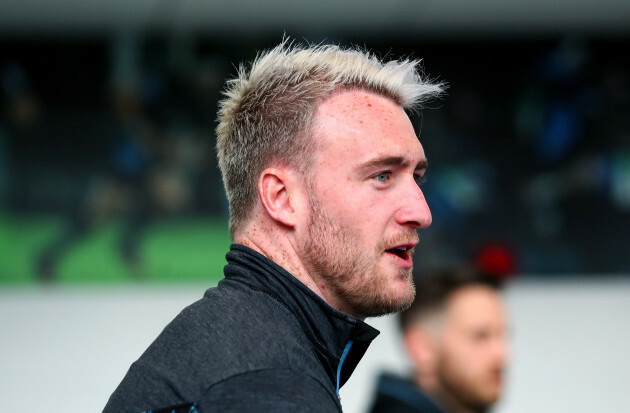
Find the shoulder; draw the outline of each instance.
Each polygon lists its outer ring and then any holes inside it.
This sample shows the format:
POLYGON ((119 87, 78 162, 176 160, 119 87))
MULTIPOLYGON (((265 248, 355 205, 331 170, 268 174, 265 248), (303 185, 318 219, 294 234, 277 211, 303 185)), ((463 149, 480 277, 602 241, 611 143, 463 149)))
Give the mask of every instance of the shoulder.
POLYGON ((277 363, 286 359, 287 352, 292 353, 296 351, 296 347, 305 347, 310 349, 309 341, 299 323, 287 308, 265 293, 237 285, 222 288, 215 288, 208 290, 204 297, 183 310, 164 330, 156 341, 156 345, 174 347, 179 351, 184 351, 189 358, 192 350, 211 353, 212 357, 208 358, 205 354, 200 354, 204 361, 212 362, 221 357, 226 357, 247 360, 248 365, 254 360, 278 357, 277 363))
MULTIPOLYGON (((244 381, 251 384, 252 391, 272 386, 283 395, 282 389, 294 389, 295 386, 282 386, 286 381, 305 384, 318 389, 324 386, 326 374, 301 327, 286 308, 263 293, 244 288, 210 289, 203 298, 185 309, 170 323, 140 358, 133 364, 113 397, 126 405, 137 398, 145 407, 148 400, 152 406, 168 406, 183 402, 197 401, 204 394, 213 395, 229 386, 244 381), (295 372, 308 372, 307 376, 295 372)), ((323 389, 334 396, 334 390, 323 389)))

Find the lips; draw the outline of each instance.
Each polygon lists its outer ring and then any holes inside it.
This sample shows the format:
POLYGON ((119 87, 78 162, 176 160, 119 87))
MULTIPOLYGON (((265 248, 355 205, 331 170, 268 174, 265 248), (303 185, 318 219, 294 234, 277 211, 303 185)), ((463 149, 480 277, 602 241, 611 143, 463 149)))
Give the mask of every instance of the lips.
POLYGON ((412 263, 411 258, 416 243, 406 243, 404 244, 399 244, 385 250, 386 253, 392 256, 396 257, 396 259, 402 260, 403 266, 410 268, 412 263))

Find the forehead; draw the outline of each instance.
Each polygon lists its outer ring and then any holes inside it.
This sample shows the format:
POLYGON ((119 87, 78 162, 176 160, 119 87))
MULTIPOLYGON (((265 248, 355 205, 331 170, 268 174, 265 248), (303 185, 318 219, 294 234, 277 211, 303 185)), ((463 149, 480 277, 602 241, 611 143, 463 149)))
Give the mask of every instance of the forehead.
POLYGON ((489 287, 480 285, 463 287, 452 294, 447 301, 446 306, 446 314, 448 322, 451 326, 464 328, 488 324, 489 323, 504 323, 505 316, 500 295, 497 291, 489 287))
POLYGON ((351 152, 358 160, 375 156, 388 154, 404 155, 412 161, 418 161, 425 156, 410 121, 403 108, 388 98, 369 92, 357 90, 339 92, 318 105, 313 121, 313 135, 322 150, 332 149, 336 151, 351 152))
POLYGON ((369 91, 361 90, 341 90, 321 102, 316 111, 326 117, 337 118, 352 119, 366 113, 386 115, 385 116, 402 111, 402 108, 392 100, 384 96, 369 91))

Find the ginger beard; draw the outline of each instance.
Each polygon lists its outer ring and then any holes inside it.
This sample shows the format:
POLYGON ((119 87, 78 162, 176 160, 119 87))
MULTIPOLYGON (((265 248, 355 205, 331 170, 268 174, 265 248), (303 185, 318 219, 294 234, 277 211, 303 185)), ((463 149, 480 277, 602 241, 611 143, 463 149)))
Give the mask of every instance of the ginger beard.
POLYGON ((355 231, 350 227, 339 222, 326 213, 318 201, 310 197, 309 206, 308 238, 304 246, 305 261, 313 272, 322 278, 328 288, 352 309, 354 314, 364 317, 374 317, 406 310, 415 299, 415 286, 413 282, 412 270, 401 269, 399 275, 407 285, 402 292, 391 285, 396 281, 379 266, 386 249, 398 244, 413 242, 417 242, 418 236, 415 230, 409 230, 379 242, 372 250, 362 247, 355 231))

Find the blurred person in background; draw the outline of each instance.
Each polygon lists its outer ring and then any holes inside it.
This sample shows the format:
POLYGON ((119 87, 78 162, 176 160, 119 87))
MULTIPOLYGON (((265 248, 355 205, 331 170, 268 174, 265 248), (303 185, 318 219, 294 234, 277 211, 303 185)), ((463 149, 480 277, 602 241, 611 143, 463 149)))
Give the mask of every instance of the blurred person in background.
POLYGON ((147 224, 149 203, 149 179, 155 165, 160 138, 159 133, 154 124, 146 119, 137 86, 129 84, 119 84, 114 87, 112 93, 113 127, 109 134, 111 142, 108 155, 107 170, 92 179, 82 199, 68 216, 63 228, 51 241, 46 244, 38 256, 36 264, 36 275, 40 281, 51 281, 57 278, 60 261, 66 256, 67 252, 102 222, 115 216, 121 216, 123 220, 123 228, 119 245, 120 256, 132 273, 138 274, 141 267, 141 261, 138 249, 138 242, 142 228, 147 224))
POLYGON ((18 62, 10 62, 0 67, 0 205, 3 209, 8 206, 10 200, 23 198, 20 194, 19 187, 21 183, 17 178, 29 168, 29 159, 24 154, 24 149, 32 145, 36 138, 43 134, 42 121, 42 103, 38 92, 35 88, 30 77, 18 62))
POLYGON ((156 216, 179 212, 185 208, 191 197, 191 180, 189 170, 199 163, 200 152, 193 139, 185 139, 185 135, 179 131, 169 131, 164 127, 165 118, 160 105, 144 97, 139 84, 128 82, 120 82, 112 88, 112 126, 108 133, 109 146, 106 167, 91 179, 83 197, 67 217, 64 227, 43 247, 36 260, 36 276, 41 281, 53 281, 59 277, 59 266, 70 250, 107 220, 120 219, 122 224, 118 244, 119 256, 132 276, 145 276, 145 265, 141 253, 141 241, 146 229, 156 216))
POLYGON ((471 269, 462 267, 458 269, 447 269, 426 274, 416 279, 417 296, 411 307, 400 315, 404 346, 412 365, 413 373, 408 379, 385 373, 379 378, 376 397, 370 413, 473 413, 486 412, 500 397, 503 387, 503 374, 508 358, 508 345, 506 339, 506 316, 499 290, 500 286, 499 278, 471 269))
POLYGON ((331 46, 302 47, 285 42, 258 57, 248 69, 240 68, 237 78, 230 81, 220 106, 217 133, 218 158, 230 207, 230 232, 234 242, 226 256, 225 278, 172 321, 141 357, 133 365, 106 405, 105 412, 159 412, 232 411, 317 412, 342 411, 338 389, 346 382, 378 331, 363 322, 366 317, 396 312, 408 307, 414 298, 411 254, 419 239, 416 231, 431 224, 431 215, 419 185, 427 167, 426 157, 405 109, 412 109, 441 94, 442 85, 429 83, 420 76, 419 61, 381 61, 368 53, 331 46))

